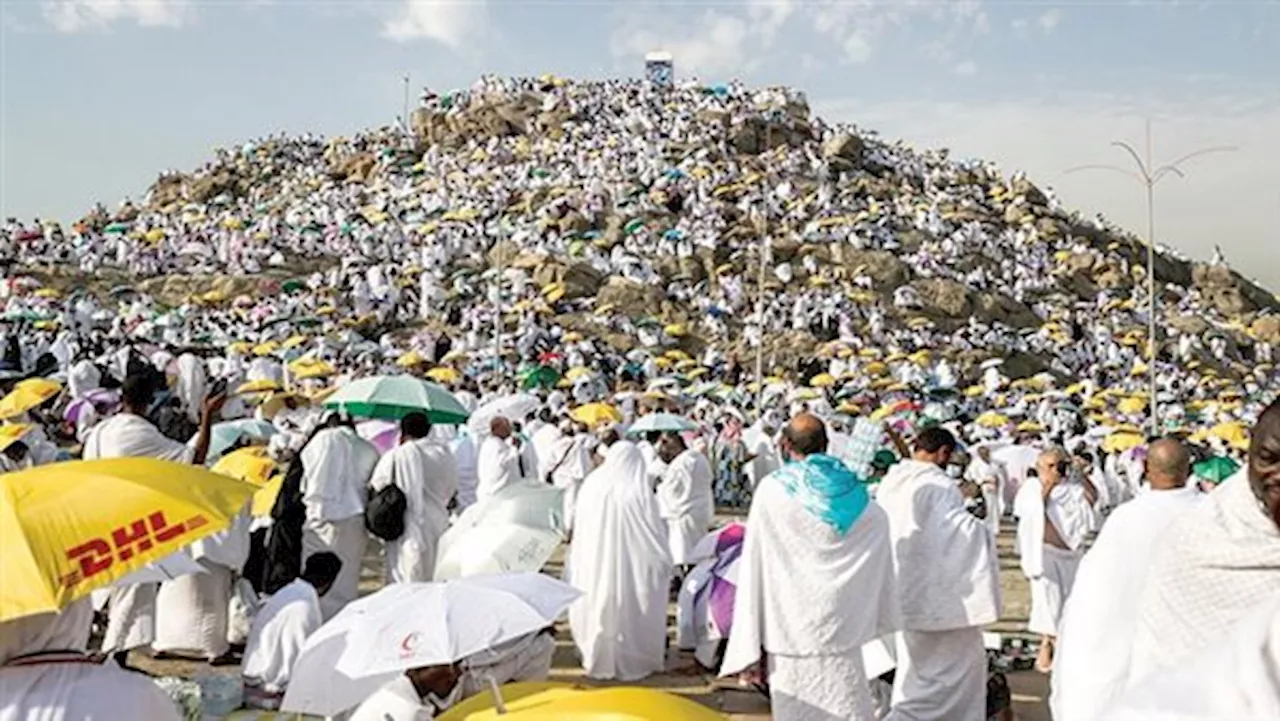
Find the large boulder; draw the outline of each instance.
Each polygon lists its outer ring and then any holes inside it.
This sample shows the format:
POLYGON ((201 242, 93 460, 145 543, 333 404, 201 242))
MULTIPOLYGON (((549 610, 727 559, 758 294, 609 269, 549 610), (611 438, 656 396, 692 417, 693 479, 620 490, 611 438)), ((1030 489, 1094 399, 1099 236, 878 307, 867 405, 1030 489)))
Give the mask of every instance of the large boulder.
POLYGON ((924 307, 948 317, 957 319, 971 316, 973 309, 973 304, 968 288, 965 284, 947 279, 920 279, 910 283, 919 294, 924 307))
POLYGON ((1255 320, 1252 324, 1250 329, 1253 336, 1259 341, 1274 344, 1280 344, 1280 316, 1264 316, 1255 320))
POLYGON ((339 181, 353 181, 364 183, 371 179, 377 164, 377 160, 373 153, 365 152, 348 156, 342 159, 335 165, 330 167, 330 178, 339 181))
POLYGON ((595 295, 605 276, 588 263, 566 263, 548 262, 536 267, 533 276, 533 282, 541 287, 551 283, 562 283, 565 287, 565 298, 571 300, 595 295))
POLYGON ((845 248, 840 256, 850 273, 860 270, 871 278, 873 289, 881 291, 891 291, 909 282, 911 275, 910 267, 891 252, 883 251, 864 251, 850 250, 845 248))
POLYGON ((996 293, 979 293, 974 300, 974 314, 982 321, 989 324, 995 322, 999 322, 1011 327, 1020 328, 1036 327, 1041 323, 1040 319, 1028 306, 1002 294, 996 293))
POLYGON ((1024 177, 1017 180, 1012 184, 1011 190, 1014 195, 1024 197, 1029 204, 1037 206, 1044 206, 1048 205, 1048 198, 1036 185, 1024 177))
POLYGON ((838 169, 854 169, 862 159, 865 148, 865 142, 860 138, 848 132, 838 134, 830 138, 822 146, 822 157, 830 162, 838 169))
POLYGON ((661 307, 666 298, 664 291, 658 286, 637 283, 618 276, 610 276, 599 289, 596 295, 596 308, 608 303, 621 313, 633 317, 641 317, 655 314, 661 307))

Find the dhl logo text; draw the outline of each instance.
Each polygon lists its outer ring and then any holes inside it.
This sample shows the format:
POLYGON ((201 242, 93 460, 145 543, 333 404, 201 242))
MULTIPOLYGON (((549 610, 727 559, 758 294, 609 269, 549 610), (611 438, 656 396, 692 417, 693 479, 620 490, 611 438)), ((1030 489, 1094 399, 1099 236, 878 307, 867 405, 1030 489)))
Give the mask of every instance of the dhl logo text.
POLYGON ((126 562, 160 544, 168 544, 208 524, 208 519, 202 515, 197 515, 181 523, 169 524, 163 511, 155 511, 142 518, 132 521, 112 530, 108 536, 90 539, 66 551, 66 557, 78 566, 63 578, 63 587, 70 588, 109 570, 117 562, 126 562))

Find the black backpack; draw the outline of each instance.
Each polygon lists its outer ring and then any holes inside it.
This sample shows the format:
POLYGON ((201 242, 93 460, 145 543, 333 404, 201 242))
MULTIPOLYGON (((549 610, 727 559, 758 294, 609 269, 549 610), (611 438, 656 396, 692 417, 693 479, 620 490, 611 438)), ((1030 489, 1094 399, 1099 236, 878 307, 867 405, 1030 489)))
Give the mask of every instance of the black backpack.
POLYGON ((388 542, 397 540, 404 534, 405 526, 404 520, 407 509, 407 500, 404 494, 394 482, 370 494, 364 513, 365 526, 369 533, 382 540, 388 542))

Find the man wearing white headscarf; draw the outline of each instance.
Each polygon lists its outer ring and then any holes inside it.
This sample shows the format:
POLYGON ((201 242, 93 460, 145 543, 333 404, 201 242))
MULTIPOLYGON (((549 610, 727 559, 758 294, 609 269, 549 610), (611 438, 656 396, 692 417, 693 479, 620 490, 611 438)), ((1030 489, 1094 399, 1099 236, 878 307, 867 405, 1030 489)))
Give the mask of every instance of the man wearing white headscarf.
POLYGON ((342 569, 331 590, 319 601, 326 621, 358 596, 360 569, 368 539, 364 524, 364 511, 367 485, 379 458, 376 447, 357 435, 353 427, 331 419, 330 426, 317 432, 300 454, 304 469, 301 487, 306 516, 303 534, 303 559, 324 550, 337 554, 342 564, 342 569))
POLYGON ((113 665, 95 663, 86 654, 93 611, 88 598, 71 604, 60 612, 28 616, 0 623, 0 719, 7 721, 78 721, 84 719, 99 721, 133 721, 137 719, 160 721, 177 721, 181 718, 174 703, 146 676, 121 670, 113 665))
POLYGON ((586 673, 590 678, 635 681, 664 670, 665 657, 667 601, 672 569, 664 524, 646 475, 643 457, 634 443, 616 442, 609 449, 603 464, 586 478, 578 497, 575 534, 567 556, 565 579, 585 594, 570 608, 569 621, 574 642, 582 657, 586 673))

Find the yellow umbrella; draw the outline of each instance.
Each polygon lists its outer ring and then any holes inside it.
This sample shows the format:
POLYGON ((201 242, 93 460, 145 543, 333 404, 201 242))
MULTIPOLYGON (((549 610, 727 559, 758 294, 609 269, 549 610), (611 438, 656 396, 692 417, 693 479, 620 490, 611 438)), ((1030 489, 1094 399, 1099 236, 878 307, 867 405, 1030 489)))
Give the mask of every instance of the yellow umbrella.
POLYGON ((978 385, 974 385, 966 388, 964 394, 966 397, 973 398, 982 396, 985 391, 984 386, 978 385))
POLYGON ((45 287, 35 291, 34 295, 39 298, 50 299, 58 298, 60 294, 56 289, 45 287))
POLYGON ((260 380, 249 381, 238 386, 235 390, 235 394, 244 394, 267 393, 281 390, 281 386, 273 380, 267 379, 258 379, 260 380))
POLYGON ((1036 422, 1032 421, 1025 421, 1017 425, 1016 430, 1023 432, 1040 432, 1044 430, 1043 426, 1036 422))
POLYGON ((888 366, 884 362, 878 361, 874 361, 868 364, 862 369, 866 374, 877 377, 885 375, 888 371, 888 366))
POLYGON ((264 418, 271 420, 280 410, 284 408, 287 401, 291 399, 300 406, 305 406, 310 404, 310 399, 297 393, 287 392, 275 392, 268 396, 262 404, 261 409, 264 418))
POLYGON ((565 374, 565 378, 572 382, 588 376, 592 373, 587 367, 578 366, 569 369, 565 374))
POLYGON ((439 383, 453 383, 458 382, 461 378, 461 373, 452 367, 442 366, 427 371, 426 376, 431 379, 439 383))
POLYGON ((835 377, 828 373, 823 373, 815 376, 810 380, 810 386, 816 388, 827 388, 836 385, 837 381, 835 377))
POLYGON ((227 349, 234 353, 243 354, 249 353, 253 346, 251 343, 243 341, 239 341, 230 344, 227 349))
POLYGON ((292 349, 300 346, 304 344, 309 340, 307 336, 301 335, 294 335, 289 338, 283 343, 281 347, 286 350, 292 349))
POLYGON ((262 357, 270 355, 278 350, 278 344, 273 341, 268 341, 252 347, 253 354, 257 356, 262 357))
POLYGON ((1010 419, 1005 415, 991 411, 989 411, 977 417, 976 422, 979 426, 986 428, 1003 428, 1011 423, 1010 419))
POLYGON ((1217 424, 1207 432, 1210 437, 1217 438, 1236 448, 1247 449, 1249 444, 1249 430, 1243 423, 1232 421, 1217 424))
POLYGON ((277 470, 276 463, 269 455, 265 446, 252 446, 238 449, 224 456, 212 467, 211 471, 239 480, 251 483, 255 486, 261 488, 277 470))
POLYGON ((0 476, 0 579, 0 621, 57 610, 118 579, 227 526, 253 495, 254 486, 195 466, 147 458, 124 458, 58 463, 0 476))
POLYGON ((15 442, 21 439, 28 432, 34 427, 30 424, 12 423, 8 423, 0 426, 0 453, 7 449, 15 442))
POLYGON ((1147 402, 1145 398, 1139 397, 1129 397, 1119 402, 1117 408, 1120 412, 1128 415, 1141 413, 1147 408, 1147 402))
POLYGON ((57 395, 63 387, 57 382, 41 378, 23 381, 17 384, 12 392, 0 399, 0 419, 9 419, 38 406, 57 395))
POLYGON ((858 351, 859 357, 866 358, 879 358, 882 354, 877 348, 863 348, 858 351))
POLYGON ((330 376, 336 374, 336 369, 329 363, 321 359, 313 358, 301 358, 289 364, 295 378, 303 379, 320 378, 330 376))
POLYGON ((610 721, 727 721, 727 716, 683 697, 654 689, 638 687, 588 688, 566 684, 565 683, 517 683, 504 685, 498 690, 505 710, 499 713, 492 693, 480 693, 456 705, 438 717, 438 721, 600 721, 606 719, 610 721))
POLYGON ((396 365, 402 368, 411 368, 417 365, 423 364, 426 360, 418 350, 412 349, 397 358, 396 365))
POLYGON ((675 324, 670 324, 664 327, 664 332, 668 335, 674 337, 682 337, 687 334, 687 328, 684 324, 674 323, 675 324))
POLYGON ((668 351, 664 354, 667 358, 673 361, 686 361, 691 360, 691 356, 687 353, 679 349, 673 349, 668 351))
POLYGON ((570 416, 573 420, 593 428, 610 423, 616 423, 621 421, 623 417, 620 411, 611 405, 604 403, 590 403, 575 408, 570 412, 570 416))
POLYGON ((1103 449, 1110 453, 1120 453, 1145 444, 1145 439, 1141 434, 1125 430, 1112 433, 1103 441, 1103 449))

